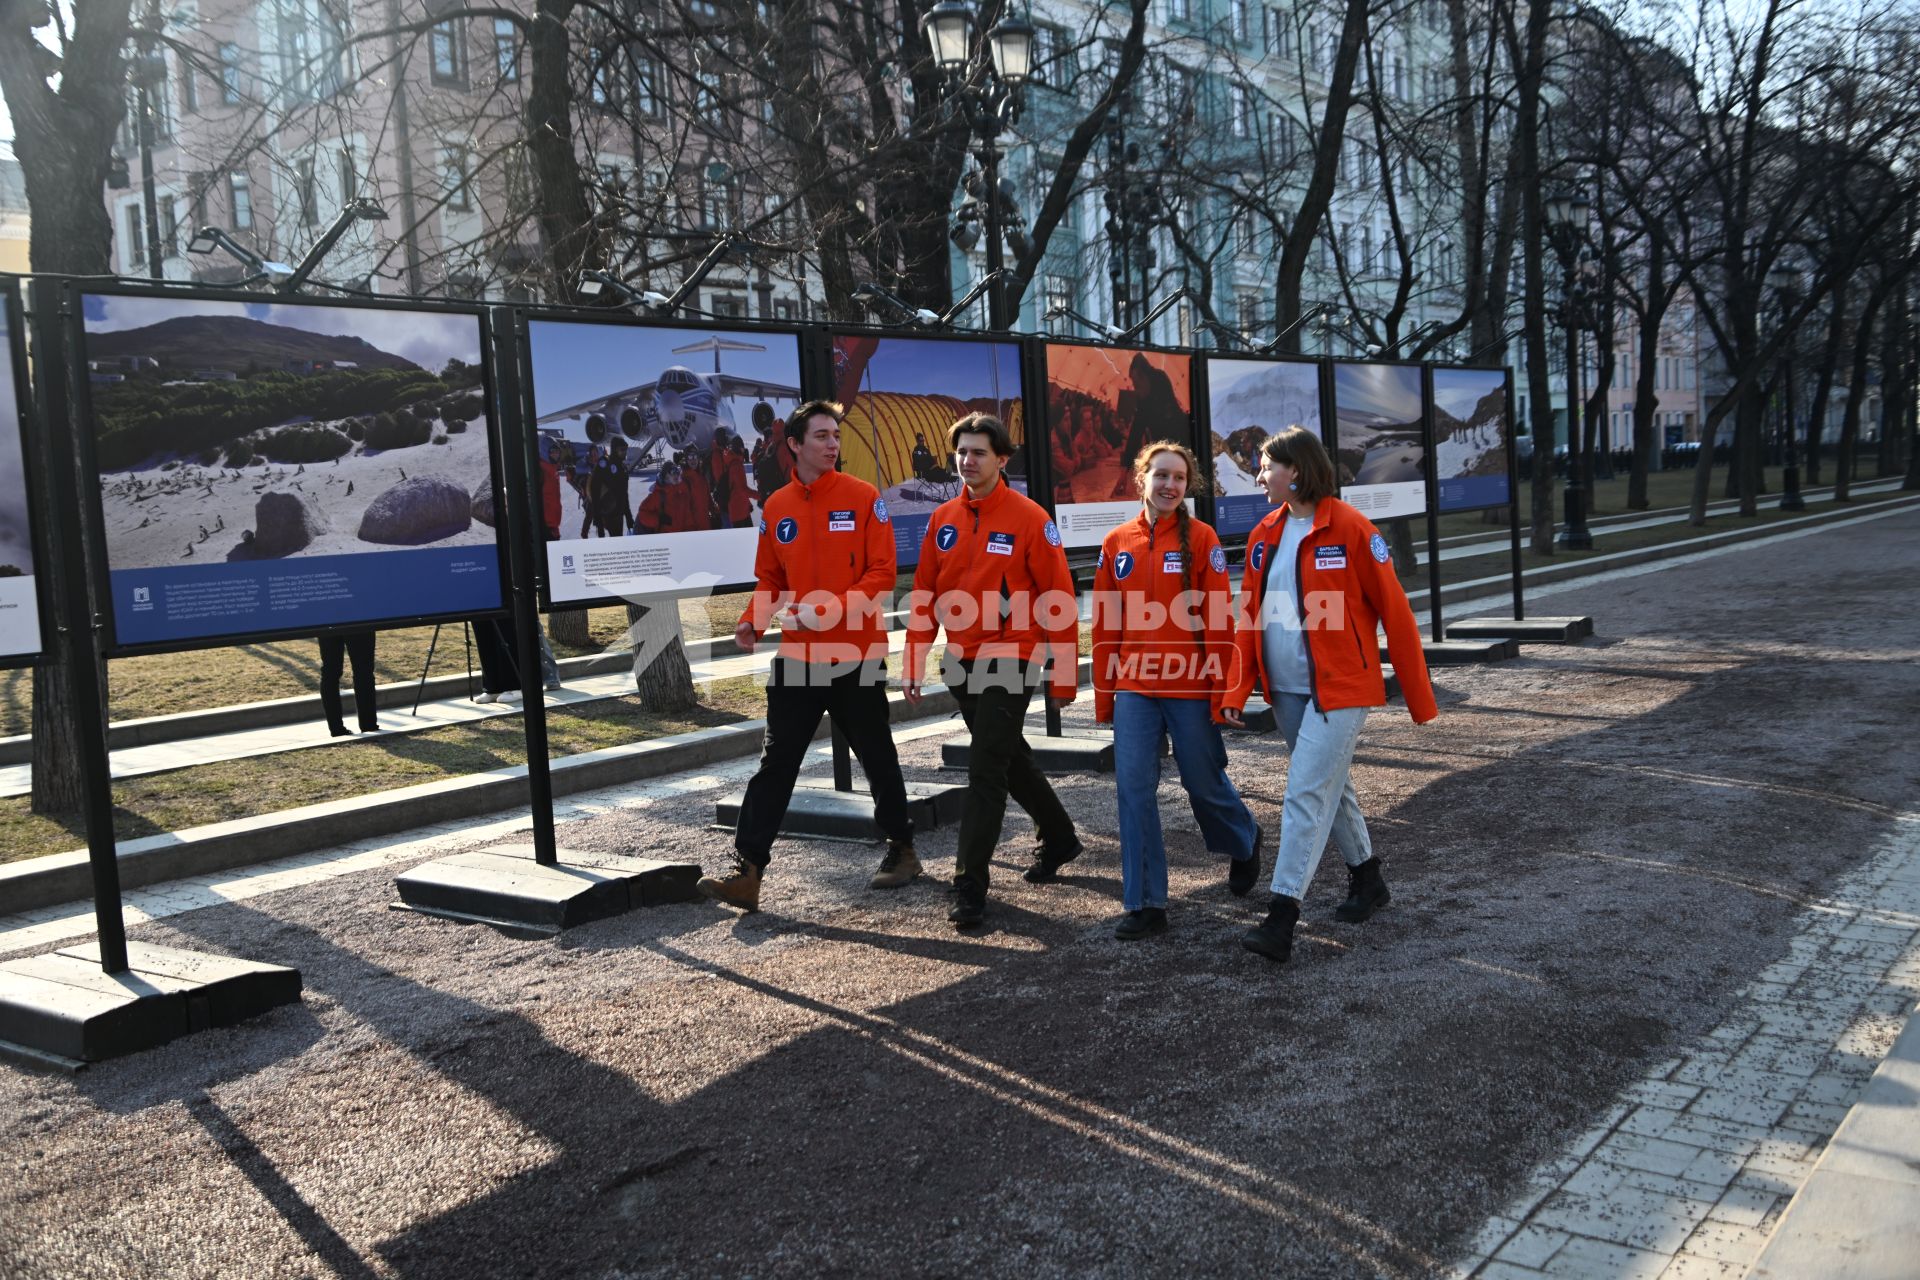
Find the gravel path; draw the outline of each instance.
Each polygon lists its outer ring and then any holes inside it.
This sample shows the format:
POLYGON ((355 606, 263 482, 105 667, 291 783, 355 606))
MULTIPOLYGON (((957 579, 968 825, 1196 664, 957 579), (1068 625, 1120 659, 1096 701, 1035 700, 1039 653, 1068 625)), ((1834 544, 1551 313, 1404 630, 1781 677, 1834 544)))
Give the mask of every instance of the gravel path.
MULTIPOLYGON (((1363 736, 1355 777, 1395 894, 1395 906, 1362 927, 1330 920, 1345 879, 1329 857, 1313 887, 1294 963, 1277 969, 1237 947, 1260 905, 1230 898, 1171 777, 1160 793, 1172 860, 1173 932, 1144 944, 1111 940, 1119 889, 1110 777, 1060 782, 1090 848, 1059 886, 1020 881, 1031 826, 1010 821, 985 933, 956 935, 932 879, 887 896, 864 890, 877 850, 843 843, 782 843, 760 915, 743 919, 702 903, 637 913, 539 944, 389 911, 390 871, 351 875, 141 926, 134 936, 299 965, 309 990, 304 1005, 65 1079, 0 1069, 0 1276, 302 1276, 1055 1275, 1421 1276, 1443 1271, 1542 1160, 1607 1113, 1618 1089, 1717 1024, 1742 985, 1785 953, 1799 906, 1852 867, 1920 797, 1920 603, 1920 514, 1911 513, 1557 596, 1542 611, 1595 615, 1597 639, 1492 668, 1440 672, 1441 720, 1417 729, 1397 707, 1374 717, 1363 736)), ((719 860, 710 793, 628 807, 562 829, 562 843, 719 860)), ((1234 740, 1233 773, 1269 831, 1277 829, 1285 756, 1276 740, 1234 740)), ((937 738, 902 749, 911 778, 936 777, 937 738)), ((930 866, 952 857, 950 828, 921 842, 930 866)))

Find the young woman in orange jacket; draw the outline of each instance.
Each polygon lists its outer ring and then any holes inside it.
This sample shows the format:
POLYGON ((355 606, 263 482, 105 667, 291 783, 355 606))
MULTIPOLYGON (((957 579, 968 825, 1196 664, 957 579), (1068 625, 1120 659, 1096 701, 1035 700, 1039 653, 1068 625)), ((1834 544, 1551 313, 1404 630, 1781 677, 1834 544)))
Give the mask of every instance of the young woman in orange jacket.
POLYGON ((1176 764, 1208 849, 1230 856, 1229 888, 1243 897, 1258 879, 1260 829, 1226 774, 1226 751, 1214 716, 1227 693, 1234 656, 1231 587, 1220 541, 1211 526, 1190 517, 1184 503, 1199 474, 1194 456, 1183 444, 1163 440, 1146 445, 1133 460, 1132 476, 1143 501, 1141 515, 1109 533, 1103 542, 1092 591, 1095 722, 1113 724, 1125 915, 1114 932, 1121 941, 1144 938, 1167 929, 1168 872, 1157 798, 1160 738, 1170 737, 1176 764))
POLYGON ((1408 600, 1394 572, 1386 539, 1363 515, 1334 496, 1335 468, 1315 435, 1295 426, 1269 439, 1263 447, 1260 477, 1272 501, 1282 504, 1251 531, 1237 619, 1235 681, 1223 704, 1222 718, 1234 725, 1256 684, 1272 706, 1291 753, 1267 919, 1243 937, 1245 948, 1282 963, 1289 958, 1302 898, 1330 837, 1349 868, 1349 895, 1334 914, 1343 921, 1362 922, 1390 899, 1350 777, 1351 760, 1368 709, 1387 700, 1377 651, 1382 625, 1406 706, 1417 724, 1437 716, 1417 627, 1408 600))

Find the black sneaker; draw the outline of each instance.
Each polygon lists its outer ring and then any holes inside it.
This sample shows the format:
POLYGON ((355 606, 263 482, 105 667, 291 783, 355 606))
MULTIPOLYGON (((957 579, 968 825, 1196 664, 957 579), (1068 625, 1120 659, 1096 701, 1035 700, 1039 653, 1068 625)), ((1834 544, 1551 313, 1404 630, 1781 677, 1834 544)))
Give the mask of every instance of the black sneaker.
POLYGON ((951 923, 962 928, 976 926, 983 923, 986 899, 985 888, 971 882, 957 883, 954 890, 954 902, 947 917, 951 923))
POLYGON ((1167 931, 1168 926, 1167 913, 1164 907, 1149 907, 1127 912, 1116 927, 1114 933, 1116 939, 1126 941, 1138 940, 1167 931))
POLYGON ((1060 868, 1074 860, 1084 852, 1084 844, 1076 837, 1070 848, 1061 854, 1050 851, 1044 843, 1036 847, 1033 864, 1023 873, 1024 879, 1030 883, 1038 884, 1051 882, 1057 879, 1060 868))
POLYGON ((1348 898, 1335 909, 1335 917, 1344 922, 1355 923, 1365 921, 1376 911, 1390 902, 1391 896, 1382 878, 1380 861, 1376 855, 1358 866, 1348 868, 1350 888, 1348 898))
POLYGON ((1280 963, 1286 962, 1291 954, 1294 930, 1299 914, 1299 903, 1297 899, 1275 894, 1271 899, 1269 913, 1263 922, 1243 935, 1242 944, 1245 949, 1280 963))
POLYGON ((1263 836, 1263 830, 1257 825, 1250 855, 1246 858, 1232 860, 1229 867, 1228 886, 1233 896, 1244 897, 1250 892, 1259 877, 1261 866, 1261 857, 1260 853, 1263 836))

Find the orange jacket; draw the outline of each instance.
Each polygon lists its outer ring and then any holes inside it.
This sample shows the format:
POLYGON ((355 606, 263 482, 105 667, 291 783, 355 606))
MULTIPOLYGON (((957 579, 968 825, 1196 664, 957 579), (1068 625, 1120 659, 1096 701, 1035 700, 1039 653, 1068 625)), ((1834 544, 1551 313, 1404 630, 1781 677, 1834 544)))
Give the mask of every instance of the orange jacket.
POLYGON ((718 514, 734 527, 739 527, 751 514, 751 494, 747 485, 744 461, 729 448, 717 447, 708 456, 707 467, 718 514))
POLYGON ((1092 591, 1093 678, 1096 722, 1111 721, 1116 691, 1124 690, 1156 697, 1206 699, 1217 714, 1234 670, 1235 639, 1232 618, 1232 589, 1220 540, 1210 525, 1188 518, 1188 543, 1194 566, 1190 591, 1182 562, 1176 516, 1164 516, 1150 523, 1146 512, 1108 533, 1102 544, 1092 591))
MULTIPOLYGON (((1378 659, 1378 633, 1384 623, 1390 656, 1408 709, 1416 724, 1435 719, 1437 711, 1418 630, 1407 598, 1394 572, 1385 537, 1353 507, 1334 497, 1318 502, 1312 528, 1300 547, 1296 568, 1298 608, 1306 630, 1309 673, 1315 701, 1322 711, 1385 704, 1385 683, 1378 659)), ((1284 504, 1268 514, 1249 534, 1247 562, 1236 619, 1237 670, 1224 706, 1241 709, 1256 685, 1265 690, 1260 622, 1269 561, 1283 536, 1287 508, 1284 504)))
POLYGON ((751 624, 756 634, 763 633, 778 610, 791 603, 823 608, 823 625, 814 629, 791 625, 782 628, 781 655, 815 663, 846 663, 886 656, 888 642, 884 616, 897 576, 895 543, 886 508, 873 485, 838 471, 823 473, 811 486, 801 482, 797 473, 765 501, 755 561, 756 590, 742 621, 751 624))
POLYGON ((1013 490, 1002 476, 991 492, 977 502, 967 490, 937 507, 930 518, 914 577, 906 649, 907 680, 915 684, 923 678, 926 656, 938 627, 946 628, 948 653, 954 658, 1051 657, 1050 694, 1058 699, 1071 702, 1077 690, 1078 612, 1070 573, 1057 528, 1038 504, 1013 490))

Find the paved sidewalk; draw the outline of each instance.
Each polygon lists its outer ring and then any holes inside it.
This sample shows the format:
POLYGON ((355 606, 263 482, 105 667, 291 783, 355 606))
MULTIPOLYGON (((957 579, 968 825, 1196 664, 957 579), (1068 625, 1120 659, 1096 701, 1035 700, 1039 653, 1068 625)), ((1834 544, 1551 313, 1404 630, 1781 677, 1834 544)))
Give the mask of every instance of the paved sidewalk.
POLYGON ((1732 1014, 1685 1055, 1662 1063, 1625 1091, 1601 1124, 1580 1135, 1560 1157, 1536 1170, 1525 1193, 1484 1226, 1453 1276, 1503 1280, 1549 1276, 1683 1280, 1743 1276, 1899 1033, 1920 992, 1920 813, 1907 813, 1870 862, 1844 879, 1831 894, 1806 904, 1788 953, 1746 986, 1732 1014))

